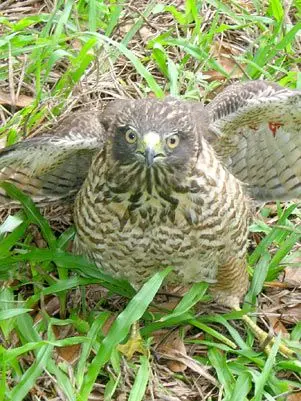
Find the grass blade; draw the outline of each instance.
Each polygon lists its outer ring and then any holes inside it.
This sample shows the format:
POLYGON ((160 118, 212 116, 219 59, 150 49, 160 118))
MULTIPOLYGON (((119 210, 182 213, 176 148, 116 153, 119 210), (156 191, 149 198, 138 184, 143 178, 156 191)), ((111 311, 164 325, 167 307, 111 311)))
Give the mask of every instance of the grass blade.
POLYGON ((130 393, 129 396, 128 401, 142 401, 145 393, 150 374, 150 369, 149 362, 146 356, 141 356, 140 359, 140 366, 134 383, 130 393))
POLYGON ((45 345, 39 350, 37 354, 36 359, 33 363, 24 374, 19 382, 10 393, 10 399, 16 401, 22 401, 28 393, 33 386, 34 386, 36 381, 43 371, 46 366, 47 362, 51 355, 53 349, 53 345, 45 345))
POLYGON ((141 289, 129 303, 125 309, 117 318, 114 322, 108 334, 102 343, 97 354, 91 364, 86 375, 85 380, 80 390, 77 401, 87 401, 97 376, 104 365, 110 358, 113 350, 120 342, 122 342, 130 330, 131 325, 141 317, 159 289, 164 279, 171 270, 170 267, 161 272, 154 275, 150 280, 146 282, 141 289))
POLYGON ((10 197, 14 199, 19 201, 22 205, 27 216, 33 223, 38 225, 41 229, 42 233, 50 248, 54 248, 55 246, 56 239, 51 229, 49 224, 45 218, 41 214, 30 197, 26 195, 15 186, 8 182, 2 182, 0 185, 6 192, 10 197))
POLYGON ((252 401, 261 401, 263 395, 264 389, 266 385, 273 367, 280 344, 281 340, 281 336, 278 336, 275 341, 275 342, 272 347, 267 360, 261 374, 255 383, 255 393, 253 399, 252 397, 252 401))

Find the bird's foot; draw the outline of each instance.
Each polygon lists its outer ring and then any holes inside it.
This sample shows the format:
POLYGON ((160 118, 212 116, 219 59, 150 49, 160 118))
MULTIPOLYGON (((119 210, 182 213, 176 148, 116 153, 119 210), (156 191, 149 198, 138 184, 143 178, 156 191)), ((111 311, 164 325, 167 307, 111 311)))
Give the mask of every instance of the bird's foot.
POLYGON ((132 327, 130 337, 126 343, 124 344, 120 344, 118 345, 118 349, 122 354, 126 356, 127 359, 131 359, 135 353, 138 353, 146 355, 148 352, 147 348, 140 334, 139 327, 139 323, 135 322, 132 327))
MULTIPOLYGON (((271 348, 275 341, 275 338, 268 333, 261 329, 249 316, 245 314, 245 315, 242 316, 242 319, 247 325, 251 330, 258 340, 259 340, 260 344, 266 353, 269 354, 271 348)), ((284 356, 289 358, 294 357, 295 353, 283 343, 280 343, 279 348, 279 352, 284 356)))

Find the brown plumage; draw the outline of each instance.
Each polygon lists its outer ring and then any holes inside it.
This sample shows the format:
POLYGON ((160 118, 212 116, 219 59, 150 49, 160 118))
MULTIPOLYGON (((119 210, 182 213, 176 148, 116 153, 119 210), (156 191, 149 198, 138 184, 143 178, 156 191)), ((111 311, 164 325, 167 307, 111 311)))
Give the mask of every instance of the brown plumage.
MULTIPOLYGON (((250 213, 250 196, 260 200, 301 198, 301 92, 289 90, 263 81, 255 81, 242 85, 232 85, 204 109, 199 103, 182 102, 171 98, 162 101, 151 99, 118 101, 111 104, 104 112, 79 114, 52 133, 24 141, 0 152, 0 179, 12 181, 30 194, 41 205, 75 196, 74 218, 77 231, 74 252, 86 255, 107 272, 127 279, 138 287, 151 275, 165 266, 174 266, 173 273, 167 278, 172 282, 188 283, 206 281, 212 284, 212 291, 218 301, 236 308, 247 289, 246 256, 248 228, 250 213)), ((2 203, 8 202, 3 192, 2 203)))

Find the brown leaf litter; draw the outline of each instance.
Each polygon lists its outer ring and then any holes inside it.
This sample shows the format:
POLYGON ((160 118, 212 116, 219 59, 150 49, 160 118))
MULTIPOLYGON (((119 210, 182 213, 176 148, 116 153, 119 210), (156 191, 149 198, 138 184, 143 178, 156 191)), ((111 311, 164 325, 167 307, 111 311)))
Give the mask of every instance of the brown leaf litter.
MULTIPOLYGON (((144 401, 182 401, 219 400, 219 392, 213 370, 201 365, 194 357, 206 355, 207 347, 203 345, 189 344, 187 340, 195 337, 188 326, 181 332, 171 329, 158 333, 153 333, 150 379, 144 401)), ((135 98, 145 96, 145 82, 128 59, 120 55, 113 66, 109 63, 108 54, 103 52, 97 61, 90 66, 82 80, 74 89, 73 93, 65 101, 61 118, 84 107, 91 108, 117 98, 135 98)), ((258 315, 262 325, 268 327, 272 325, 275 331, 286 335, 292 325, 301 319, 300 269, 287 267, 283 278, 259 297, 258 315)), ((262 33, 255 25, 239 30, 228 30, 215 36, 215 44, 211 50, 211 55, 229 74, 234 79, 246 78, 245 67, 239 60, 262 33)), ((0 82, 0 118, 4 123, 10 119, 14 111, 14 107, 21 108, 31 105, 35 98, 35 86, 33 77, 24 77, 24 71, 28 62, 25 57, 18 57, 11 64, 11 60, 4 60, 10 70, 10 80, 0 82)), ((147 48, 147 42, 156 36, 170 29, 175 30, 175 21, 170 13, 158 12, 143 19, 143 24, 128 46, 145 65, 161 86, 166 88, 166 80, 159 71, 147 48)), ((12 23, 26 16, 50 12, 56 3, 51 0, 27 0, 21 1, 5 0, 0 3, 0 13, 12 23)), ((108 307, 112 313, 102 330, 106 334, 116 315, 125 305, 126 301, 118 296, 108 296, 108 292, 96 285, 86 287, 86 302, 89 310, 95 310, 101 300, 106 300, 108 307)), ((65 400, 65 396, 58 387, 55 378, 45 371, 38 380, 27 399, 32 400, 65 400)), ((149 2, 140 0, 128 2, 122 17, 113 34, 113 39, 120 41, 135 23, 149 2)), ((197 85, 200 99, 212 81, 224 81, 224 76, 220 73, 210 69, 205 61, 190 59, 186 63, 185 68, 196 76, 200 71, 203 83, 197 85)), ((117 401, 127 400, 135 377, 133 365, 138 366, 139 357, 135 356, 131 363, 122 357, 121 372, 122 379, 114 397, 117 401)), ((61 232, 72 223, 72 207, 53 206, 43 211, 56 231, 61 232)), ((209 31, 213 20, 218 18, 220 24, 236 25, 236 21, 222 13, 207 2, 203 2, 201 11, 202 19, 201 33, 209 31)), ((68 374, 71 379, 75 373, 75 363, 80 353, 80 346, 68 346, 55 349, 58 360, 63 361, 68 365, 68 374)), ((51 316, 59 317, 59 302, 56 296, 45 299, 43 305, 38 304, 34 306, 33 316, 36 322, 41 319, 42 309, 51 316)), ((50 97, 43 102, 43 106, 48 107, 49 111, 46 117, 30 130, 29 135, 44 132, 50 120, 55 120, 50 110, 62 100, 50 97)), ((56 84, 68 66, 58 62, 53 68, 49 82, 44 83, 47 94, 50 87, 56 84)), ((83 297, 78 289, 69 293, 67 309, 79 309, 83 297)), ((76 335, 76 330, 71 326, 55 326, 54 330, 56 337, 61 339, 76 335)), ((99 378, 90 399, 103 401, 105 385, 103 378, 99 378)), ((181 65, 184 53, 180 48, 170 46, 166 50, 175 64, 181 65)), ((225 3, 238 14, 242 6, 252 12, 252 2, 237 1, 237 5, 230 1, 225 3)), ((19 360, 24 370, 32 364, 35 355, 31 354, 19 360)), ((46 246, 38 231, 33 229, 32 233, 36 244, 41 247, 46 246)), ((288 395, 287 401, 301 401, 300 392, 288 395)), ((184 1, 164 2, 169 5, 175 5, 180 10, 184 10, 184 1)), ((83 45, 79 39, 71 42, 73 50, 80 49, 83 45)), ((18 336, 14 332, 11 339, 11 346, 18 346, 18 336)), ((220 308, 210 304, 207 308, 210 313, 219 312, 220 308)), ((186 91, 188 83, 183 81, 180 88, 182 95, 186 91)), ((174 303, 168 297, 164 306, 174 307, 174 303)), ((243 334, 241 322, 235 321, 236 328, 243 334)), ((106 372, 115 376, 109 363, 106 367, 106 372)), ((187 37, 191 34, 193 28, 187 25, 187 37)), ((1 210, 0 221, 6 215, 7 211, 1 210)), ((5 27, 0 27, 1 32, 5 33, 5 27)), ((17 126, 19 132, 24 128, 17 126)), ((11 387, 15 378, 11 378, 11 387)))

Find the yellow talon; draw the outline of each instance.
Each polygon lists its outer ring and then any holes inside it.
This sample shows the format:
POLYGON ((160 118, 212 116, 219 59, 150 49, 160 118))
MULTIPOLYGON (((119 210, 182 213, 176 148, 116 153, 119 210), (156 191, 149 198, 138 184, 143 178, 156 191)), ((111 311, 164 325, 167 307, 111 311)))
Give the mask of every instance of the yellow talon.
POLYGON ((140 323, 136 322, 132 325, 130 337, 128 340, 125 344, 119 344, 117 348, 122 354, 126 356, 127 359, 132 359, 133 355, 136 353, 138 353, 146 355, 148 351, 140 334, 139 328, 139 324, 140 323))

